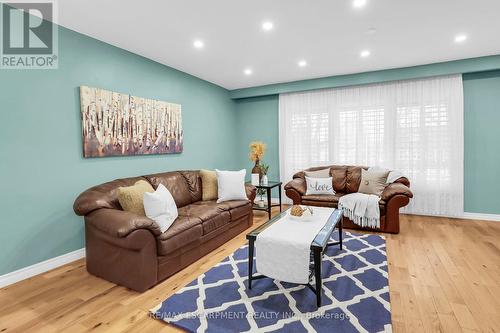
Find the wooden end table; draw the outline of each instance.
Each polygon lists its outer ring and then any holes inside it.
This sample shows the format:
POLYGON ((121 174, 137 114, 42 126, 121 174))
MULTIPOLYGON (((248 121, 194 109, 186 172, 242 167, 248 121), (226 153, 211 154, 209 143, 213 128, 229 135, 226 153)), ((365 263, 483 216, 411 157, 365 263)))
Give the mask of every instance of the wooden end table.
MULTIPOLYGON (((254 210, 265 211, 269 212, 268 213, 268 218, 271 219, 271 213, 272 207, 276 207, 279 206, 280 208, 280 212, 282 212, 282 195, 281 190, 282 182, 270 181, 266 184, 253 185, 258 189, 262 189, 266 190, 267 198, 267 206, 265 207, 260 207, 254 203, 253 208, 254 210), (279 204, 272 204, 271 201, 271 193, 273 188, 276 188, 274 187, 278 187, 279 199, 279 204)), ((248 182, 245 184, 252 185, 251 182, 248 182)))

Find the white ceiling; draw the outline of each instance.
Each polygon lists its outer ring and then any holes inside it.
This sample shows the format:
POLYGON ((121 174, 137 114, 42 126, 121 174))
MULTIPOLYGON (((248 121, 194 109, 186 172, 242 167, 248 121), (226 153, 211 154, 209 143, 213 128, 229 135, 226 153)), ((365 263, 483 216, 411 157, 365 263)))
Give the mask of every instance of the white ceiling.
POLYGON ((423 64, 495 54, 500 54, 500 0, 369 0, 363 9, 354 9, 350 0, 135 0, 62 0, 58 2, 59 21, 61 25, 191 74, 229 89, 239 88, 328 76, 423 64), (265 33, 260 25, 267 20, 274 22, 274 30, 265 33), (468 39, 462 44, 454 43, 454 37, 461 33, 468 34, 468 39), (205 45, 203 49, 195 49, 192 42, 196 39, 202 39, 205 45), (368 58, 360 58, 360 52, 367 49, 372 52, 368 58), (306 59, 308 66, 301 68, 297 64, 300 59, 306 59), (248 76, 243 73, 244 68, 252 68, 253 74, 248 76), (376 28, 376 33, 367 33, 372 28, 376 28))

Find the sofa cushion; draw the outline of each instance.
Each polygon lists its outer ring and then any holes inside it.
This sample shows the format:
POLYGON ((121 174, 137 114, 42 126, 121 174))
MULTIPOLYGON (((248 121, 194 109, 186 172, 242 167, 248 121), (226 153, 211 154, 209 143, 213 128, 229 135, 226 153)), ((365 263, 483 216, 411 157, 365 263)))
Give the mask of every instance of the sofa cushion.
POLYGON ((231 219, 230 213, 227 211, 223 211, 223 212, 207 220, 203 221, 202 222, 203 231, 203 235, 209 234, 209 233, 214 231, 227 224, 230 223, 231 219))
POLYGON ((353 193, 358 192, 359 184, 360 186, 361 176, 361 170, 364 168, 357 166, 350 166, 347 168, 346 177, 346 193, 353 193))
POLYGON ((182 216, 197 217, 204 221, 208 220, 227 210, 225 206, 220 205, 213 201, 198 201, 198 202, 183 207, 178 209, 179 215, 182 216))
POLYGON ((249 205, 251 201, 247 200, 235 200, 231 201, 227 201, 219 204, 222 205, 225 209, 229 210, 240 207, 249 205))
POLYGON ((333 187, 335 192, 339 192, 342 193, 346 191, 347 166, 332 166, 330 172, 333 179, 333 187))
POLYGON ((250 202, 246 202, 246 204, 241 206, 236 207, 229 210, 229 212, 231 216, 231 222, 234 222, 242 217, 247 215, 251 213, 252 211, 252 205, 250 202))
POLYGON ((338 208, 338 202, 336 201, 312 201, 304 200, 300 203, 303 205, 312 206, 325 207, 334 208, 338 208))
POLYGON ((203 234, 202 222, 200 218, 191 216, 179 216, 168 230, 157 237, 157 250, 159 255, 166 255, 188 244, 195 242, 200 242, 203 234))
POLYGON ((192 204, 192 205, 213 206, 219 207, 219 208, 223 210, 228 211, 231 209, 243 206, 246 206, 251 201, 247 200, 238 200, 228 201, 220 203, 218 203, 214 200, 210 200, 212 201, 199 201, 192 204))
MULTIPOLYGON (((323 198, 319 198, 319 196, 303 196, 302 199, 302 205, 309 205, 314 206, 327 207, 338 208, 338 200, 343 194, 339 195, 338 193, 334 196, 330 196, 330 198, 324 198, 327 196, 320 196, 323 198)), ((380 215, 383 216, 386 214, 386 203, 384 200, 380 200, 379 203, 380 211, 380 215)))
MULTIPOLYGON (((227 201, 222 203, 218 203, 215 201, 202 201, 194 203, 189 206, 201 206, 208 207, 213 206, 217 208, 219 212, 222 211, 228 211, 230 214, 230 223, 235 221, 243 216, 247 215, 252 209, 252 203, 248 200, 234 200, 232 201, 227 201)), ((214 217, 211 213, 210 218, 214 217)), ((201 215, 204 217, 206 215, 201 215)))
MULTIPOLYGON (((234 201, 229 201, 218 203, 215 201, 202 201, 194 203, 189 206, 197 206, 208 207, 212 206, 217 208, 219 212, 222 211, 228 211, 230 214, 230 221, 233 222, 242 217, 250 213, 252 209, 252 203, 248 200, 232 200, 234 201)), ((213 217, 213 214, 210 214, 210 218, 213 217)), ((204 217, 206 215, 201 215, 204 217)))
POLYGON ((243 215, 250 209, 250 205, 249 201, 230 201, 222 203, 218 203, 215 201, 199 201, 179 209, 179 215, 186 216, 196 216, 202 220, 203 232, 203 236, 235 220, 231 217, 234 215, 236 219, 243 215), (245 209, 242 211, 238 210, 241 206, 245 209))
POLYGON ((199 171, 190 170, 188 171, 179 171, 181 174, 185 179, 188 185, 192 201, 190 202, 194 202, 202 200, 202 186, 201 179, 199 173, 199 171))
POLYGON ((178 216, 178 217, 169 229, 157 237, 158 239, 165 240, 170 238, 185 231, 198 225, 201 225, 202 221, 200 218, 192 216, 178 216))
POLYGON ((307 201, 324 202, 333 202, 338 203, 339 198, 343 195, 345 195, 342 193, 337 193, 334 195, 306 195, 302 196, 302 199, 307 201))
POLYGON ((165 172, 167 173, 162 173, 144 176, 150 183, 156 189, 161 182, 164 186, 168 189, 172 195, 176 203, 177 207, 182 207, 192 203, 192 198, 189 185, 186 179, 181 172, 165 172))

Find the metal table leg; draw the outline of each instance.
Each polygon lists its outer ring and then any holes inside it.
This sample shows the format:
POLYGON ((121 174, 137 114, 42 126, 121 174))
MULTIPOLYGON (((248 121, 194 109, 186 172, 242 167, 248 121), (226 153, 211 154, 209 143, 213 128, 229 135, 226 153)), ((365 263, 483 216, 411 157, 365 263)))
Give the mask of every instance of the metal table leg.
POLYGON ((271 203, 271 190, 269 187, 267 190, 266 188, 267 196, 267 202, 268 218, 271 219, 271 208, 272 210, 271 203))
POLYGON ((314 251, 313 255, 314 259, 315 281, 315 289, 317 304, 318 309, 321 305, 322 283, 321 265, 322 265, 322 252, 320 248, 315 248, 314 251))
POLYGON ((342 218, 343 220, 342 216, 341 219, 338 223, 339 240, 339 247, 341 251, 343 246, 343 242, 342 225, 342 218))
POLYGON ((282 192, 281 185, 278 186, 279 196, 279 202, 280 212, 282 212, 282 192))
POLYGON ((248 253, 248 286, 250 290, 252 287, 253 267, 254 247, 254 240, 252 239, 249 240, 248 253))

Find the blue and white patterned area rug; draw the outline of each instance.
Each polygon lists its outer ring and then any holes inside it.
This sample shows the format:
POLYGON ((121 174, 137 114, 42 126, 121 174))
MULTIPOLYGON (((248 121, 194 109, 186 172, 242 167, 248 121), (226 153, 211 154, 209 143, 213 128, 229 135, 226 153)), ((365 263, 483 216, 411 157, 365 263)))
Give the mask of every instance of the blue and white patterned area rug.
POLYGON ((329 247, 323 258, 322 267, 323 284, 322 307, 317 310, 315 294, 306 286, 282 282, 266 278, 253 281, 251 291, 247 287, 247 246, 240 248, 231 255, 154 308, 150 310, 151 317, 167 322, 190 332, 315 332, 392 332, 385 241, 384 237, 376 235, 362 235, 344 232, 344 248, 341 252, 337 246, 329 247))

